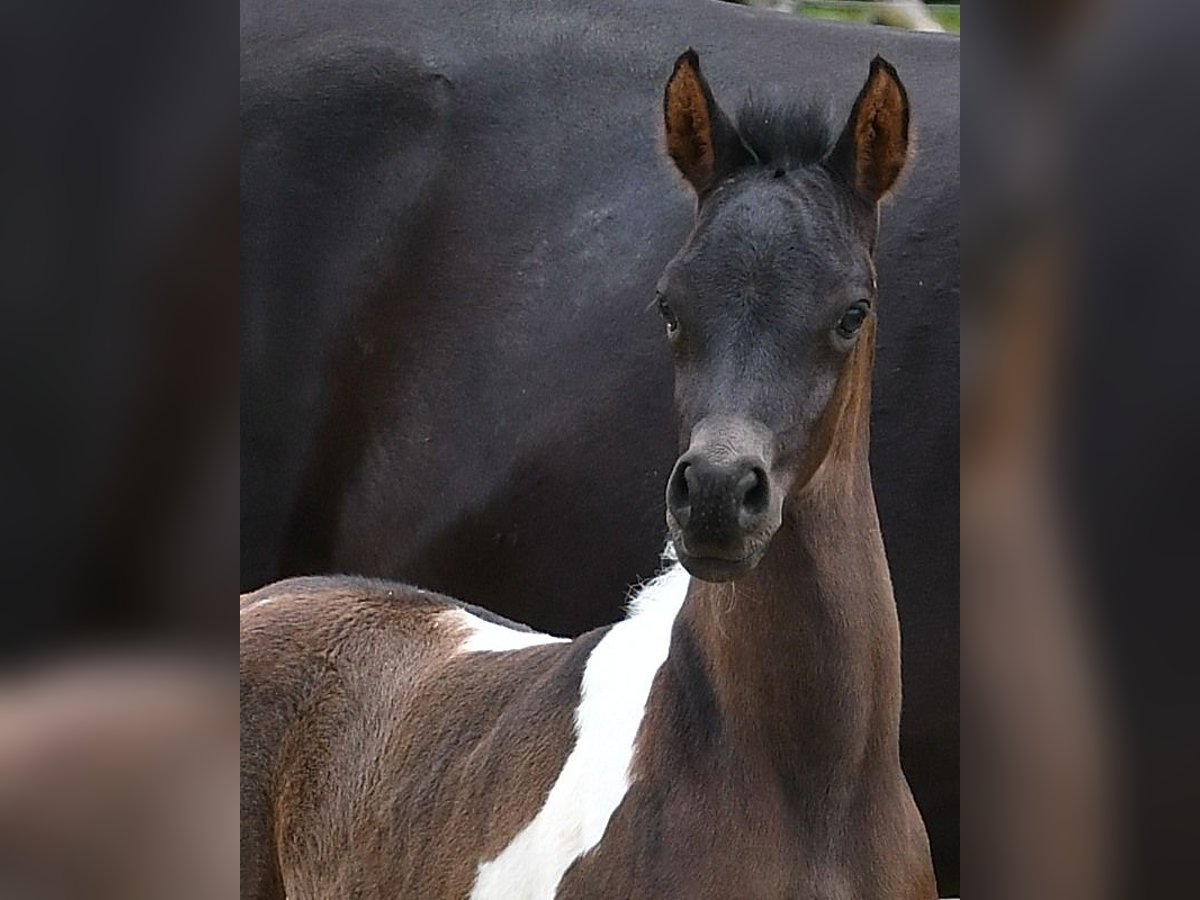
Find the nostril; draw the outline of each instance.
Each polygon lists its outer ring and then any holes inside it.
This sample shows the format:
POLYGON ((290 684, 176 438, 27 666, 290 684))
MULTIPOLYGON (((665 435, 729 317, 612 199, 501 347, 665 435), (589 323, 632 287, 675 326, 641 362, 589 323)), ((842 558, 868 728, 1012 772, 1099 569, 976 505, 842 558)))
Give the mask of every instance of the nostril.
POLYGON ((764 514, 767 510, 769 499, 769 488, 766 473, 761 467, 755 466, 740 478, 737 485, 737 491, 741 499, 741 511, 751 516, 759 516, 764 514))
POLYGON ((677 522, 681 527, 685 527, 691 511, 690 504, 690 494, 689 473, 690 463, 682 462, 676 466, 668 485, 668 505, 677 522))

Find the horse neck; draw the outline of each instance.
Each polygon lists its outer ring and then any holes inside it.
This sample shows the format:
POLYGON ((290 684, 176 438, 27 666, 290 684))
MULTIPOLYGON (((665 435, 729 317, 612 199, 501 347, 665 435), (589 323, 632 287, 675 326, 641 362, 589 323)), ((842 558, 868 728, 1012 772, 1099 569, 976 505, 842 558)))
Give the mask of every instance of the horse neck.
POLYGON ((823 462, 810 479, 787 499, 784 519, 766 556, 754 570, 734 583, 714 584, 693 579, 677 625, 701 659, 708 683, 701 689, 712 693, 724 730, 740 754, 756 754, 805 795, 811 785, 864 784, 864 767, 876 767, 889 774, 897 771, 900 702, 899 627, 871 485, 867 453, 869 357, 864 388, 846 402, 823 462))

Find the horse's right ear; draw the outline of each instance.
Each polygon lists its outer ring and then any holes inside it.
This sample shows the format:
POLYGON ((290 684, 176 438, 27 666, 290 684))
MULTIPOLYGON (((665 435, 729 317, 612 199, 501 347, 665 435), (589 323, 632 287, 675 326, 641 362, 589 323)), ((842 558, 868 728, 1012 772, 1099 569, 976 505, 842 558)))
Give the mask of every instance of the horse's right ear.
POLYGON ((868 78, 854 104, 849 120, 828 159, 828 164, 857 194, 870 203, 876 203, 891 190, 906 163, 909 147, 909 103, 905 89, 892 65, 877 55, 871 62, 868 78))
POLYGON ((707 83, 701 74, 698 55, 690 47, 676 61, 664 92, 664 118, 667 150, 676 166, 699 195, 703 194, 721 178, 751 161, 752 156, 731 122, 717 104, 707 83))

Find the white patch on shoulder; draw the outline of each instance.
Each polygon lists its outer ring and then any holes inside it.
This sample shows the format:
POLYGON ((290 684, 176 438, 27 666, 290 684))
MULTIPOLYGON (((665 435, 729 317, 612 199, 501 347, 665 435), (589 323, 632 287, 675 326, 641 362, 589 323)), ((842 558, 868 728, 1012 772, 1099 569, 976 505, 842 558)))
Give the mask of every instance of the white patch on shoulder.
POLYGON ((496 652, 520 649, 549 643, 566 642, 567 638, 562 638, 539 632, 525 632, 483 619, 462 609, 452 609, 438 616, 451 621, 457 626, 467 631, 468 635, 458 647, 456 652, 496 652))
MULTIPOLYGON (((247 612, 260 609, 280 599, 283 595, 277 594, 260 597, 244 605, 240 605, 239 616, 247 612)), ((244 595, 238 599, 244 599, 244 595)))
POLYGON ((539 813, 496 858, 481 865, 469 900, 553 900, 562 877, 573 862, 600 842, 609 820, 628 792, 636 739, 655 675, 667 657, 673 623, 686 595, 690 576, 677 562, 672 567, 641 588, 630 603, 630 616, 614 625, 592 651, 585 666, 575 724, 576 742, 539 813))

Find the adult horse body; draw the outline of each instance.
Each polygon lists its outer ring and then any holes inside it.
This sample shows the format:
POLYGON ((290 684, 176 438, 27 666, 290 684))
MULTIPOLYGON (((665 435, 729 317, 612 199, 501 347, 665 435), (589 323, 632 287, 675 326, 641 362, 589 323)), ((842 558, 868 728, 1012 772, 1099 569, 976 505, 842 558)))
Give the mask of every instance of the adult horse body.
POLYGON ((487 618, 481 611, 404 585, 346 577, 287 580, 242 598, 242 895, 245 900, 417 897, 427 900, 511 900, 684 898, 934 900, 936 891, 926 834, 899 762, 900 646, 897 616, 871 487, 868 434, 878 295, 874 261, 878 200, 891 189, 908 155, 908 101, 894 68, 877 57, 840 137, 815 115, 749 107, 733 123, 716 104, 690 49, 676 63, 664 100, 667 149, 700 198, 696 226, 659 281, 658 304, 673 365, 681 454, 669 477, 666 518, 680 563, 638 595, 630 618, 568 642, 487 618))
POLYGON ((905 640, 904 763, 929 826, 943 889, 957 886, 958 40, 834 25, 696 0, 510 2, 245 3, 242 12, 243 584, 248 589, 285 575, 339 570, 400 578, 450 593, 557 634, 573 634, 616 617, 627 586, 654 573, 663 536, 662 493, 676 450, 671 431, 670 374, 652 304, 657 276, 691 228, 691 202, 655 143, 664 62, 689 42, 701 50, 722 98, 775 84, 789 96, 843 96, 868 57, 880 51, 899 66, 912 97, 921 152, 885 218, 877 255, 882 308, 872 461, 905 640))

